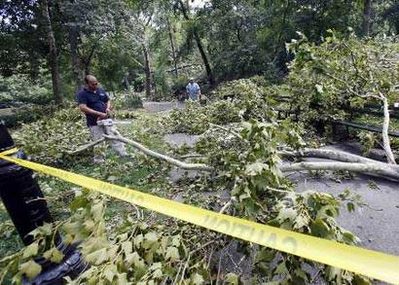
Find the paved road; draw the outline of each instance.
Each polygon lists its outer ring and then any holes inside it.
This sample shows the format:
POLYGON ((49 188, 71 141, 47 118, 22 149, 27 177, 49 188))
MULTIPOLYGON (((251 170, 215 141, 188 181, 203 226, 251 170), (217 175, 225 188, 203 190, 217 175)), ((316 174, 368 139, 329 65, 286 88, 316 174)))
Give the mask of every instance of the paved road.
POLYGON ((172 109, 178 108, 179 109, 184 108, 184 103, 176 101, 172 101, 170 102, 145 102, 143 103, 143 107, 149 112, 155 112, 153 113, 160 112, 169 111, 172 109))
POLYGON ((340 183, 335 182, 327 178, 313 178, 306 174, 298 174, 294 179, 297 184, 297 191, 312 190, 329 193, 336 196, 348 188, 354 193, 360 194, 364 202, 369 205, 361 208, 357 208, 354 212, 350 213, 346 210, 346 206, 342 205, 340 215, 337 220, 340 225, 356 234, 361 240, 360 246, 396 255, 399 255, 399 190, 398 183, 374 178, 364 175, 357 176, 353 179, 349 180, 345 180, 340 183), (369 181, 373 181, 378 185, 378 189, 373 189, 369 187, 369 181))

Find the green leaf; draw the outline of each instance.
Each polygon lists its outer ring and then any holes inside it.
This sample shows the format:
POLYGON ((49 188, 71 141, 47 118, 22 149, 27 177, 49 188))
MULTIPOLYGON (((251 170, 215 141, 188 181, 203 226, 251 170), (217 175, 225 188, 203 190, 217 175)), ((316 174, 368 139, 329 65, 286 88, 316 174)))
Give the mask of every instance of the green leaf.
POLYGON ((310 225, 312 235, 316 236, 317 237, 327 237, 330 233, 330 229, 326 223, 322 220, 321 219, 317 219, 310 225))
POLYGON ((63 260, 64 256, 64 254, 56 248, 52 248, 52 249, 46 251, 43 255, 43 257, 55 263, 59 263, 63 260))
POLYGON ((175 235, 174 237, 173 235, 172 241, 172 245, 176 247, 179 247, 181 243, 181 236, 179 235, 175 235))
POLYGON ((227 282, 229 284, 238 285, 239 283, 239 278, 236 274, 232 273, 227 273, 229 274, 226 274, 225 278, 225 282, 227 282))
POLYGON ((92 252, 85 256, 85 259, 88 263, 96 265, 99 265, 108 259, 106 248, 102 248, 102 249, 92 252))
POLYGON ((351 202, 348 202, 347 204, 347 208, 348 212, 354 212, 355 210, 355 204, 351 202))
POLYGON ((107 181, 114 182, 119 179, 118 177, 114 176, 109 176, 107 179, 107 181))
POLYGON ((134 267, 139 268, 144 268, 145 266, 144 260, 143 260, 137 252, 133 252, 133 253, 127 255, 125 259, 125 261, 129 266, 133 264, 134 267))
POLYGON ((127 273, 120 273, 122 274, 117 274, 117 283, 115 284, 119 285, 123 285, 130 284, 129 282, 128 284, 127 277, 127 273))
POLYGON ((200 285, 204 284, 204 280, 202 276, 203 275, 201 275, 197 273, 196 273, 192 276, 191 280, 192 284, 199 285, 200 285))
POLYGON ((141 234, 140 234, 136 236, 135 236, 133 240, 134 240, 134 245, 137 247, 141 247, 141 243, 143 242, 144 238, 145 237, 141 234))
POLYGON ((117 267, 114 265, 110 265, 104 268, 103 274, 106 280, 108 280, 111 284, 115 276, 118 272, 117 267))
POLYGON ((370 285, 372 284, 370 280, 366 277, 359 275, 355 275, 353 281, 353 285, 370 285))
POLYGON ((152 276, 156 279, 161 278, 163 275, 163 273, 161 269, 157 269, 153 272, 152 276))
POLYGON ((322 94, 324 92, 323 85, 317 84, 315 85, 316 91, 320 94, 322 94))
POLYGON ((246 166, 245 174, 250 176, 254 176, 260 174, 263 170, 267 170, 269 168, 267 164, 259 162, 256 162, 246 166))
POLYGON ((274 259, 275 255, 275 251, 267 248, 263 248, 257 252, 255 259, 255 263, 262 262, 270 262, 274 259))
POLYGON ((26 259, 37 255, 39 247, 38 242, 37 244, 36 242, 29 245, 24 249, 22 258, 26 259))
POLYGON ((298 214, 296 210, 292 208, 282 208, 281 210, 280 208, 279 214, 277 218, 281 223, 283 223, 287 220, 292 221, 296 218, 298 214))
POLYGON ((284 274, 288 273, 288 268, 287 270, 286 263, 284 262, 282 262, 276 267, 275 272, 277 274, 284 274))
POLYGON ((133 249, 132 244, 130 241, 126 241, 121 244, 122 249, 125 253, 126 254, 132 253, 133 249))
POLYGON ((148 232, 144 237, 143 247, 146 249, 150 248, 154 243, 158 241, 158 237, 157 233, 153 232, 148 232))
POLYGON ((29 261, 24 263, 20 265, 19 269, 21 273, 25 275, 31 280, 37 276, 38 275, 39 275, 42 269, 42 267, 34 261, 32 260, 29 261))
POLYGON ((177 248, 172 246, 167 248, 166 253, 165 259, 173 262, 179 260, 180 258, 179 252, 177 248))
POLYGON ((102 203, 95 203, 91 208, 91 213, 95 221, 98 221, 102 219, 103 214, 103 210, 104 208, 102 203))

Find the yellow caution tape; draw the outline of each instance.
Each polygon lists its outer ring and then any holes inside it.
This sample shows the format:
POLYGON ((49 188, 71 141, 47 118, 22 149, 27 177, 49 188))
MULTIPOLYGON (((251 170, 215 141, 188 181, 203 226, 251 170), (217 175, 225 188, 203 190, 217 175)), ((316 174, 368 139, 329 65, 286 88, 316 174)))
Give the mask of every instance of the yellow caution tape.
POLYGON ((308 259, 394 284, 399 284, 399 257, 375 251, 365 249, 315 237, 261 224, 199 208, 137 191, 59 169, 20 159, 5 156, 5 155, 15 153, 15 149, 0 153, 0 158, 12 162, 21 166, 53 176, 88 189, 94 190, 121 200, 132 203, 171 217, 175 218, 215 231, 244 240, 308 259))

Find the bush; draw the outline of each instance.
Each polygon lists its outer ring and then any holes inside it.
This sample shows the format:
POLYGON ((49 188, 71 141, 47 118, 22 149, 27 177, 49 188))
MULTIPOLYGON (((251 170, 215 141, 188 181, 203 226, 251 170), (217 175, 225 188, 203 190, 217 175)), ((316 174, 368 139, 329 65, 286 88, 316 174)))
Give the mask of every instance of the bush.
POLYGON ((113 104, 116 110, 126 109, 130 109, 143 108, 143 104, 140 96, 139 93, 129 92, 125 92, 120 94, 115 98, 113 100, 113 104))
POLYGON ((0 102, 5 103, 13 104, 28 103, 39 104, 43 105, 48 103, 52 100, 51 83, 50 79, 46 78, 41 82, 34 82, 24 75, 13 75, 9 77, 0 76, 0 102))
POLYGON ((19 108, 15 108, 3 109, 1 110, 6 110, 9 112, 0 112, 0 120, 4 121, 7 127, 11 128, 19 126, 24 123, 31 123, 36 121, 46 116, 49 116, 57 110, 57 106, 55 105, 42 106, 30 104, 19 108))

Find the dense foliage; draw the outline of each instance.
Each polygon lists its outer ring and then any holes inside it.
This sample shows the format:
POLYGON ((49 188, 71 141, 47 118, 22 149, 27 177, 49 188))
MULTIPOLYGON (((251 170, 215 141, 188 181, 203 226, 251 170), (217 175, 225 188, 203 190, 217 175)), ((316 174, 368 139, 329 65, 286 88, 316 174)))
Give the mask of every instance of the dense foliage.
POLYGON ((368 105, 379 105, 382 111, 382 102, 370 96, 383 94, 391 105, 399 99, 399 92, 397 88, 399 82, 399 72, 397 59, 399 52, 399 48, 395 39, 376 39, 360 40, 353 36, 348 39, 337 38, 332 32, 321 45, 316 45, 303 38, 290 44, 289 49, 295 54, 295 58, 290 65, 290 74, 287 80, 291 88, 293 108, 300 114, 300 120, 309 122, 328 121, 334 119, 340 119, 349 118, 355 108, 362 108, 368 105))
POLYGON ((22 72, 36 79, 40 76, 40 68, 47 60, 47 68, 52 72, 53 88, 56 79, 63 82, 56 82, 61 95, 67 97, 81 84, 83 75, 92 72, 98 75, 110 91, 134 86, 137 90, 146 90, 148 98, 161 98, 169 94, 173 86, 191 76, 199 77, 211 84, 220 81, 256 75, 263 75, 270 80, 278 80, 288 72, 285 65, 293 56, 285 51, 285 43, 298 38, 297 31, 301 31, 311 42, 320 43, 327 34, 329 28, 346 37, 353 32, 359 36, 391 34, 397 32, 397 22, 395 18, 398 9, 396 1, 350 1, 346 0, 322 1, 205 1, 201 3, 177 0, 136 1, 114 0, 105 2, 84 0, 69 2, 4 1, 0 8, 1 48, 1 75, 6 76, 22 72))

